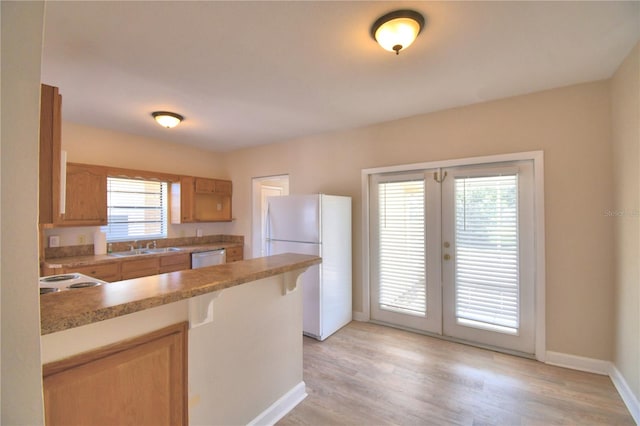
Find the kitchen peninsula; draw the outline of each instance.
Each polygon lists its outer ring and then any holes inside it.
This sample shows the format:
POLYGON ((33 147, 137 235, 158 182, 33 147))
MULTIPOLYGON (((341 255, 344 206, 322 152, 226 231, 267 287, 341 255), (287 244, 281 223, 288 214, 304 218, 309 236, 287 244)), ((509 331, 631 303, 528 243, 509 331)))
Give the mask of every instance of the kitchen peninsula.
MULTIPOLYGON (((298 276, 307 268, 321 262, 320 257, 296 254, 285 254, 241 261, 194 270, 187 270, 106 284, 102 286, 43 295, 41 299, 42 359, 44 364, 46 417, 75 410, 68 402, 62 403, 56 398, 70 390, 61 378, 65 371, 76 369, 74 358, 85 368, 87 352, 111 354, 111 348, 147 335, 188 322, 188 344, 185 340, 183 371, 187 370, 188 388, 186 379, 177 380, 183 390, 183 399, 173 397, 170 401, 182 406, 182 410, 166 414, 169 422, 200 424, 268 424, 276 421, 306 396, 302 373, 302 292, 297 289, 298 276), (56 404, 67 405, 56 412, 56 404)), ((179 340, 173 339, 167 349, 155 350, 144 363, 139 362, 134 372, 154 362, 156 354, 163 354, 158 365, 165 369, 164 360, 171 363, 180 358, 180 352, 173 349, 179 340)), ((108 399, 102 400, 98 397, 96 415, 118 411, 108 399)), ((151 398, 155 395, 165 395, 155 389, 141 389, 133 394, 151 398)), ((168 379, 159 383, 169 389, 173 382, 168 379)), ((129 344, 128 348, 139 350, 143 345, 129 344)), ((82 399, 83 403, 93 398, 85 394, 82 399)), ((156 404, 154 416, 162 411, 156 404)), ((155 380, 163 374, 149 374, 155 380)), ((84 378, 77 370, 74 377, 84 378)), ((165 375, 173 380, 175 375, 165 375)))

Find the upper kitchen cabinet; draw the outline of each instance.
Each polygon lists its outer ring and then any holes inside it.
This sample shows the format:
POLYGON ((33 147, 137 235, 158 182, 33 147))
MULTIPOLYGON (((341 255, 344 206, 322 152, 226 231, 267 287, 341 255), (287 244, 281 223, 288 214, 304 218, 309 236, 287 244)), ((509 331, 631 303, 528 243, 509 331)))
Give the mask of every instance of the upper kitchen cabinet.
POLYGON ((231 195, 232 191, 232 183, 229 181, 215 179, 201 178, 195 178, 195 194, 212 194, 227 195, 231 195))
POLYGON ((62 98, 57 87, 50 86, 42 84, 41 89, 40 136, 39 159, 39 224, 58 224, 60 220, 60 188, 61 166, 61 108, 62 98))
POLYGON ((194 178, 189 176, 181 176, 179 182, 171 183, 171 199, 170 203, 171 207, 171 223, 176 224, 194 222, 193 210, 194 178))
POLYGON ((61 217, 61 221, 60 225, 71 226, 99 226, 107 224, 107 172, 106 168, 98 166, 82 164, 68 163, 66 177, 66 195, 65 210, 61 217))
POLYGON ((107 223, 106 184, 106 171, 100 167, 68 163, 66 167, 66 191, 62 189, 61 179, 64 168, 62 164, 61 137, 61 120, 62 98, 57 87, 41 84, 41 95, 40 134, 39 159, 39 224, 53 226, 84 226, 103 225, 107 223))
POLYGON ((232 182, 224 180, 195 177, 188 177, 182 176, 180 183, 172 183, 172 198, 171 203, 172 219, 172 223, 205 222, 232 221, 232 216, 231 202, 232 196, 232 182))

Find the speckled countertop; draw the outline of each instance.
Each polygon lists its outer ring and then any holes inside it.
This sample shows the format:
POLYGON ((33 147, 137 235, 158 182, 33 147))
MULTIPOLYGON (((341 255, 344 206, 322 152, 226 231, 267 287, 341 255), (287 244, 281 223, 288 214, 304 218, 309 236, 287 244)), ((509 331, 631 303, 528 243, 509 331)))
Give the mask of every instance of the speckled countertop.
POLYGON ((167 256, 183 253, 191 253, 235 247, 242 247, 243 243, 223 242, 185 246, 175 246, 181 250, 177 251, 148 254, 143 254, 123 257, 112 254, 96 255, 74 256, 64 257, 45 260, 44 265, 49 268, 66 268, 91 265, 129 260, 152 257, 167 256))
POLYGON ((101 286, 40 295, 41 323, 41 334, 44 335, 109 319, 235 286, 287 272, 308 267, 321 262, 321 258, 316 256, 289 253, 270 256, 192 270, 186 270, 105 284, 101 286))

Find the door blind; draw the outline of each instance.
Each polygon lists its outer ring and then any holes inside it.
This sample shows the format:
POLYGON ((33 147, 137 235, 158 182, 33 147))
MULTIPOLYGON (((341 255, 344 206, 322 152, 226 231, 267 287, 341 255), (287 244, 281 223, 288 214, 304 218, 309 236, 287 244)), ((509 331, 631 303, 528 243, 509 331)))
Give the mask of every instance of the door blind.
POLYGON ((382 182, 378 185, 379 197, 379 306, 383 309, 424 316, 426 312, 425 271, 425 225, 424 202, 424 179, 404 181, 382 182))
POLYGON ((519 325, 518 215, 518 187, 517 174, 500 176, 455 178, 455 303, 456 319, 459 323, 511 334, 517 334, 519 325))
POLYGON ((167 234, 167 182, 162 182, 108 177, 107 185, 108 225, 102 228, 107 234, 107 241, 118 241, 147 238, 164 238, 167 234))

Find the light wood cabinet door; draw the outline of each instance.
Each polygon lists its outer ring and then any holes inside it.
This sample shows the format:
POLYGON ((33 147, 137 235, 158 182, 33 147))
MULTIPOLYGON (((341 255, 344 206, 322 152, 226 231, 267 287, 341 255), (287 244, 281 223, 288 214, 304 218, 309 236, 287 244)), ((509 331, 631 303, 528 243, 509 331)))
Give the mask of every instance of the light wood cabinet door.
POLYGON ((226 248, 226 262, 229 263, 237 261, 243 260, 243 247, 241 246, 239 247, 232 247, 226 248))
POLYGON ((60 182, 61 160, 61 108, 62 98, 57 87, 50 86, 42 84, 41 90, 40 134, 39 155, 39 224, 53 224, 60 221, 60 182))
POLYGON ((84 274, 94 278, 109 282, 119 281, 121 278, 119 262, 113 262, 109 263, 103 263, 99 264, 76 267, 64 268, 64 273, 71 273, 75 272, 84 274))
POLYGON ((175 224, 195 222, 193 213, 194 207, 194 178, 189 176, 181 176, 180 182, 172 183, 171 188, 171 198, 170 202, 171 208, 171 223, 175 224))
POLYGON ((95 226, 107 224, 107 177, 106 170, 100 166, 96 166, 68 163, 66 177, 66 195, 65 212, 62 216, 64 225, 71 226, 95 226))
POLYGON ((180 202, 181 208, 181 218, 182 222, 193 222, 194 220, 193 212, 194 194, 194 177, 182 177, 180 182, 181 188, 181 198, 180 202))
POLYGON ((231 195, 232 193, 232 183, 231 181, 221 180, 216 180, 215 183, 215 192, 220 194, 224 194, 231 195))
POLYGON ((175 224, 195 222, 215 222, 232 220, 232 211, 231 207, 232 197, 232 182, 228 181, 206 178, 182 176, 179 184, 174 182, 171 186, 171 223, 175 224))
POLYGON ((210 194, 216 192, 216 182, 214 179, 202 178, 195 178, 195 193, 201 193, 210 194))
POLYGON ((190 253, 182 253, 178 254, 169 256, 164 256, 160 257, 160 268, 159 273, 164 273, 177 271, 191 269, 191 257, 190 253))
POLYGON ((188 425, 187 392, 187 323, 181 323, 130 340, 101 348, 43 366, 43 379, 45 411, 45 422, 48 426, 65 425, 188 425))
POLYGON ((154 275, 159 274, 159 258, 155 257, 153 258, 149 258, 123 261, 121 265, 121 276, 123 281, 124 280, 154 275))

